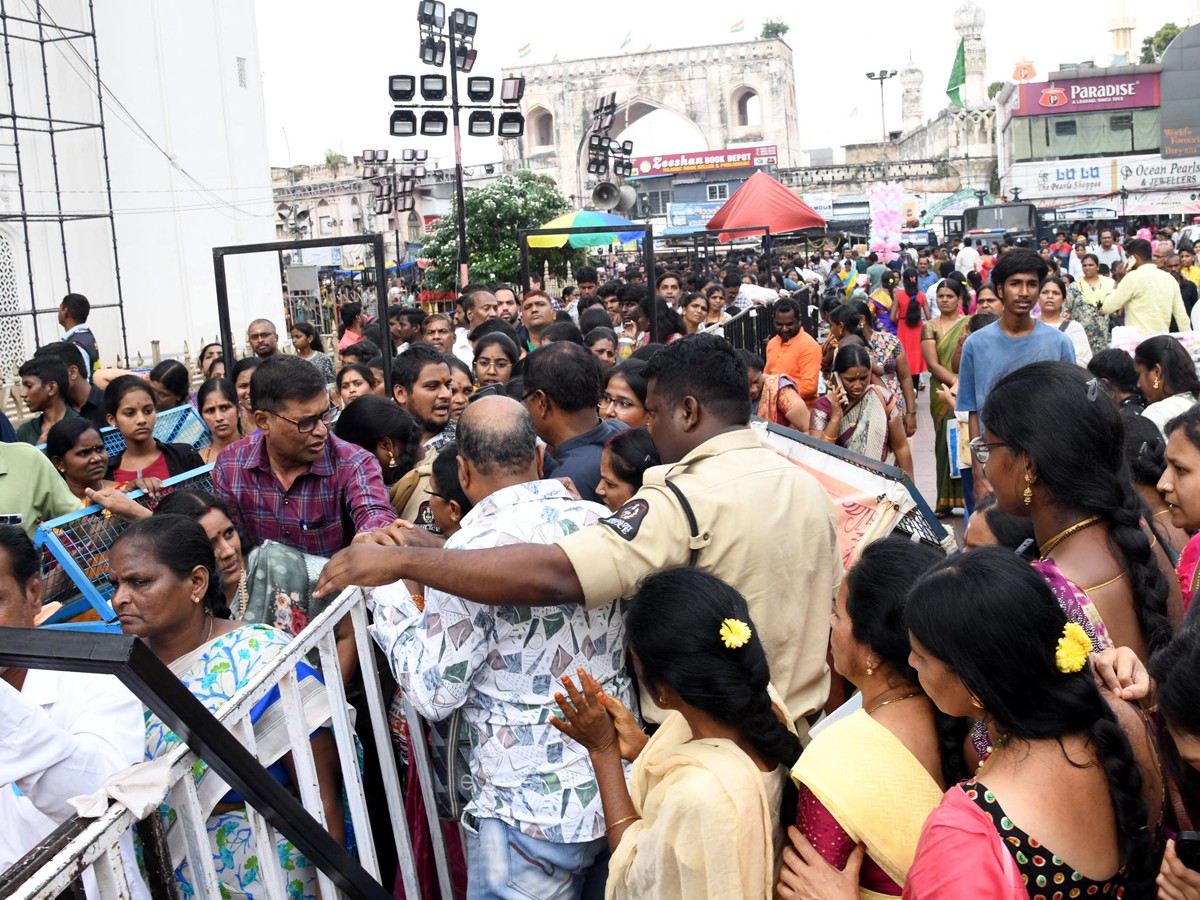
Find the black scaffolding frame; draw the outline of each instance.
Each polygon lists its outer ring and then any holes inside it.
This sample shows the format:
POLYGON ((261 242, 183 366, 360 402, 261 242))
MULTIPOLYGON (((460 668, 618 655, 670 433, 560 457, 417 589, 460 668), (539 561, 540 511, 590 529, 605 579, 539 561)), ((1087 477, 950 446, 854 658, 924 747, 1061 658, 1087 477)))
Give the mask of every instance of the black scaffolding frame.
MULTIPOLYGON (((7 110, 0 110, 0 121, 11 133, 19 195, 19 211, 0 214, 0 222, 11 221, 21 224, 29 295, 29 308, 0 313, 0 318, 31 317, 35 347, 42 345, 37 316, 57 314, 58 304, 40 307, 33 262, 33 230, 42 226, 57 227, 66 293, 72 292, 68 233, 70 223, 106 219, 111 237, 112 267, 117 302, 92 305, 91 310, 117 308, 124 358, 128 361, 129 354, 104 113, 104 84, 101 78, 93 1, 87 3, 87 29, 60 26, 45 10, 41 2, 33 3, 33 18, 10 13, 10 0, 0 0, 0 30, 7 76, 7 110), (71 212, 64 209, 59 160, 59 144, 62 135, 92 133, 98 134, 104 183, 104 209, 90 212, 71 212), (54 114, 47 48, 60 43, 89 65, 96 102, 94 121, 64 119, 54 114), (48 135, 49 165, 54 185, 54 208, 49 211, 30 211, 25 179, 29 149, 22 155, 22 136, 34 133, 48 135), (45 104, 44 116, 18 110, 13 66, 15 41, 36 44, 40 57, 45 104)), ((51 284, 43 284, 42 293, 54 290, 51 284)))

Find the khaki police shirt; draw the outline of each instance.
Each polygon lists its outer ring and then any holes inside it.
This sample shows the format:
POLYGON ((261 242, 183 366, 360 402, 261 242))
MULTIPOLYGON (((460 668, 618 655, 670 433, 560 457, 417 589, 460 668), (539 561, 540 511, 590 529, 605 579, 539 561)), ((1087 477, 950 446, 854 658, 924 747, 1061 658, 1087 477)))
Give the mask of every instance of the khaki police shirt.
POLYGON ((407 490, 409 486, 406 481, 413 478, 411 490, 406 497, 400 496, 393 489, 392 502, 400 518, 436 534, 442 533, 434 522, 430 501, 429 489, 433 463, 440 451, 431 449, 412 472, 408 473, 397 486, 407 490))
POLYGON ((828 696, 829 674, 826 662, 831 604, 842 574, 833 504, 816 479, 782 456, 762 446, 754 432, 748 428, 722 434, 701 444, 676 464, 648 469, 639 492, 611 517, 559 541, 580 582, 588 609, 634 594, 641 579, 660 569, 688 564, 691 546, 699 550, 697 566, 729 583, 746 598, 753 622, 770 660, 771 679, 796 719, 819 710, 828 696), (685 512, 665 481, 669 479, 684 493, 697 519, 699 535, 693 540, 685 512))

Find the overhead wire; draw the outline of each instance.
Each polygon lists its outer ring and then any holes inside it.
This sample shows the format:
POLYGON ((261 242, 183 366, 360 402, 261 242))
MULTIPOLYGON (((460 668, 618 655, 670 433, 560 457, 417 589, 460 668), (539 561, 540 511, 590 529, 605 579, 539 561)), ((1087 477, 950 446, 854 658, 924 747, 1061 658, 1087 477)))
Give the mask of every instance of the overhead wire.
POLYGON ((158 151, 175 171, 194 187, 195 192, 209 197, 214 203, 208 207, 224 214, 219 207, 224 207, 245 216, 256 218, 274 218, 274 211, 258 212, 246 209, 226 200, 196 178, 181 165, 175 157, 159 144, 94 69, 54 19, 52 15, 39 4, 39 9, 33 9, 26 0, 18 0, 28 13, 40 21, 42 17, 65 39, 52 42, 69 70, 91 88, 93 82, 100 84, 100 100, 115 118, 158 151), (87 75, 78 70, 62 45, 66 45, 70 51, 87 70, 87 75))

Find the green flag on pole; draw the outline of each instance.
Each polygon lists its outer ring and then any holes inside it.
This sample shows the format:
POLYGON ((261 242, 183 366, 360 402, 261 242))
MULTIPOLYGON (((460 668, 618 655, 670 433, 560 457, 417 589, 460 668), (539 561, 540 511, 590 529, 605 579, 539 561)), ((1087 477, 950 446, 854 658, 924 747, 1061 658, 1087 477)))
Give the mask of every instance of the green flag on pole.
POLYGON ((965 40, 960 38, 955 59, 947 86, 947 94, 954 106, 963 107, 964 105, 960 95, 960 90, 965 83, 965 40))

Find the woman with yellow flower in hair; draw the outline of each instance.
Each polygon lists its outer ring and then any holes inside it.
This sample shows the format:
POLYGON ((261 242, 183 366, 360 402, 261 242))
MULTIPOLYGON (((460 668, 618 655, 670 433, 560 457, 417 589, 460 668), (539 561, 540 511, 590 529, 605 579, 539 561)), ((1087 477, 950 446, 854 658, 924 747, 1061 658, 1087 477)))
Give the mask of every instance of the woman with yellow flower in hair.
MULTIPOLYGON (((1131 705, 1102 693, 1087 662, 1092 641, 1080 626, 1069 621, 1043 580, 1021 559, 1001 548, 983 548, 942 561, 918 579, 910 591, 906 614, 914 665, 925 693, 948 716, 982 718, 987 724, 993 748, 972 778, 951 786, 924 824, 902 895, 913 900, 1046 900, 1077 897, 1152 897, 1162 851, 1163 788, 1150 734, 1131 705)), ((797 849, 787 851, 780 897, 831 900, 854 897, 863 853, 855 850, 843 872, 825 863, 806 843, 796 841, 797 849)))
MULTIPOLYGON (((800 755, 802 745, 788 724, 791 717, 771 690, 766 656, 743 597, 720 579, 696 569, 671 569, 647 577, 631 601, 625 618, 631 658, 641 682, 668 717, 648 741, 629 712, 580 670, 580 689, 564 677, 565 695, 556 695, 563 715, 551 723, 588 749, 598 780, 611 852, 605 898, 687 898, 771 900, 773 894, 788 770, 800 755), (621 760, 634 762, 627 787, 621 760)), ((794 817, 793 798, 785 817, 794 817)))

